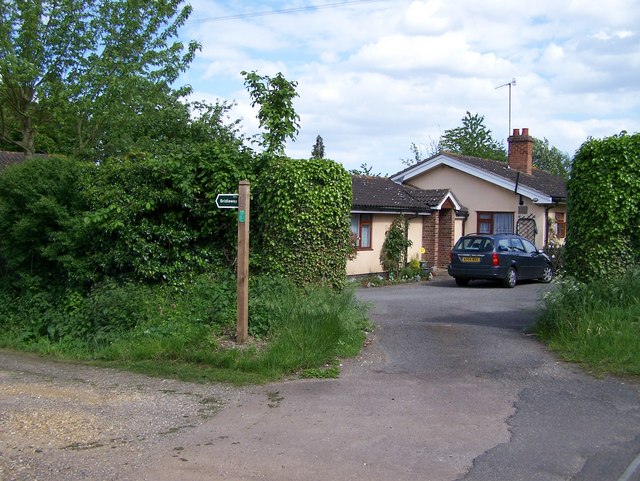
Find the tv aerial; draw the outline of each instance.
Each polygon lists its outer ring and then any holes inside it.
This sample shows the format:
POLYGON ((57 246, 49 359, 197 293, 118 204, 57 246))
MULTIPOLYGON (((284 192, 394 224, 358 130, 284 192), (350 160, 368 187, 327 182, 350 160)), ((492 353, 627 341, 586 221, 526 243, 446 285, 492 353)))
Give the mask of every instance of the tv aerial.
POLYGON ((516 85, 516 79, 514 76, 510 82, 506 83, 495 88, 495 89, 499 89, 508 86, 509 94, 509 107, 508 116, 509 114, 508 121, 508 136, 510 136, 512 131, 511 128, 511 104, 512 106, 511 97, 511 88, 516 85))

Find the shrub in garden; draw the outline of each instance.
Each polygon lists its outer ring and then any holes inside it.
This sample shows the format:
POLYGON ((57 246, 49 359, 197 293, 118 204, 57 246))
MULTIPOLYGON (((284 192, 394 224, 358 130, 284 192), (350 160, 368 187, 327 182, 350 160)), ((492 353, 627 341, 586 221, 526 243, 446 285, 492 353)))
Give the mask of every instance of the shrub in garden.
POLYGON ((573 160, 568 187, 568 224, 565 266, 569 274, 583 280, 594 279, 599 277, 622 274, 640 260, 640 134, 622 134, 602 139, 589 139, 581 147, 573 160))

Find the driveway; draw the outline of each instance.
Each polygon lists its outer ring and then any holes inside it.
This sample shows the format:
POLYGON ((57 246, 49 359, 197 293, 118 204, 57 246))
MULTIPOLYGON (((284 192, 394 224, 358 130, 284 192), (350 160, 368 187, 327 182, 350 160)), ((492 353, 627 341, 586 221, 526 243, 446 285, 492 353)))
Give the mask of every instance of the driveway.
MULTIPOLYGON (((596 379, 575 367, 559 362, 522 329, 532 323, 539 311, 540 291, 550 288, 533 282, 507 290, 488 283, 472 283, 469 288, 457 288, 451 279, 445 276, 428 283, 359 290, 358 297, 372 304, 372 316, 378 327, 362 356, 345 362, 340 380, 295 380, 241 390, 151 380, 130 374, 77 367, 61 381, 65 388, 89 386, 107 398, 132 395, 138 409, 130 409, 126 403, 92 401, 94 416, 100 411, 131 426, 90 445, 99 435, 56 450, 37 440, 17 454, 7 442, 0 444, 0 453, 12 460, 2 479, 36 479, 28 473, 42 473, 37 479, 183 480, 321 480, 532 481, 541 480, 640 481, 640 385, 612 378, 596 379), (49 464, 32 452, 45 449, 51 455, 49 464), (106 381, 91 381, 94 373, 109 373, 106 381), (37 462, 49 467, 37 472, 37 462), (92 448, 69 451, 69 446, 92 448), (41 475, 58 470, 56 477, 41 475), (198 416, 203 405, 210 410, 198 416)), ((19 367, 0 354, 0 380, 5 384, 18 376, 19 367)), ((0 392, 0 402, 11 409, 0 415, 11 420, 16 399, 0 392)), ((21 370, 21 377, 33 377, 40 367, 21 370)), ((109 424, 100 418, 105 430, 109 424)))

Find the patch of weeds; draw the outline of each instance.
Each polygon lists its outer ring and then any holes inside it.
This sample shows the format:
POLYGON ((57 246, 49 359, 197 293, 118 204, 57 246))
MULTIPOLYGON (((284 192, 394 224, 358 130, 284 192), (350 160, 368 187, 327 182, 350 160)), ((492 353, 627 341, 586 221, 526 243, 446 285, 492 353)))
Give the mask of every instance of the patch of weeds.
POLYGON ((336 359, 331 362, 326 364, 322 367, 316 368, 309 368, 305 369, 300 373, 300 377, 306 379, 310 378, 327 379, 334 379, 339 377, 341 370, 341 365, 338 359, 336 359))
POLYGON ((198 402, 203 406, 198 409, 198 415, 203 418, 208 418, 218 413, 222 410, 223 404, 222 402, 214 397, 205 397, 198 402))
POLYGON ((66 446, 62 448, 67 450, 79 451, 86 450, 103 447, 105 445, 104 444, 97 442, 83 443, 77 442, 66 446))
POLYGON ((195 425, 191 424, 186 424, 188 425, 176 426, 168 429, 168 430, 157 433, 160 435, 165 435, 174 434, 179 432, 184 429, 192 428, 196 427, 195 425))
POLYGON ((268 403, 268 407, 273 408, 279 407, 280 404, 283 399, 284 401, 284 397, 280 395, 279 391, 268 391, 267 393, 268 403))

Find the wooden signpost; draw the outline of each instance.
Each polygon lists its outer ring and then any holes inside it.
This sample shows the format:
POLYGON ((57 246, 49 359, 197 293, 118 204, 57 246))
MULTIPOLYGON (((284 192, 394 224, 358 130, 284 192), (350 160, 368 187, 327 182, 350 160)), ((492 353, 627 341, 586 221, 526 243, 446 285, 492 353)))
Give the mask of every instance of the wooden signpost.
POLYGON ((239 182, 238 194, 218 194, 216 197, 216 204, 218 208, 234 209, 238 209, 238 234, 237 257, 237 325, 236 342, 241 345, 248 339, 248 292, 249 270, 249 225, 250 203, 250 183, 245 180, 239 182))
POLYGON ((249 231, 250 197, 250 185, 248 181, 244 180, 239 182, 238 205, 238 237, 237 260, 237 331, 236 342, 242 344, 248 339, 248 292, 249 270, 249 231))

